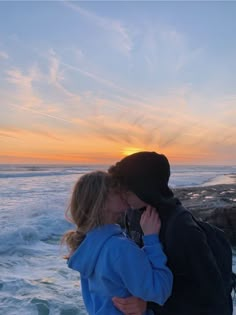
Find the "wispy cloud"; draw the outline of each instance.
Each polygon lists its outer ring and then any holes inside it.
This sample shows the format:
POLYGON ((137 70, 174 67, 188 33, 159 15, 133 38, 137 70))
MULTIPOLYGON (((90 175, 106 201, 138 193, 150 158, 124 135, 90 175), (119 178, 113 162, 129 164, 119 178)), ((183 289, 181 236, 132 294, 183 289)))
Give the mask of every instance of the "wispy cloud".
MULTIPOLYGON (((41 111, 32 109, 32 108, 25 107, 21 105, 10 104, 10 106, 11 106, 19 110, 23 111, 27 111, 32 113, 36 115, 44 116, 57 120, 65 122, 71 124, 73 124, 73 121, 68 119, 65 119, 59 116, 53 115, 46 112, 41 111)), ((51 109, 47 110, 50 111, 50 110, 51 109)))
POLYGON ((34 80, 36 81, 38 77, 37 70, 36 72, 34 67, 29 71, 29 73, 24 74, 21 70, 17 69, 13 69, 9 70, 6 72, 7 76, 7 81, 15 85, 15 92, 12 96, 11 94, 11 99, 15 99, 16 100, 16 104, 20 104, 26 108, 30 108, 39 107, 43 104, 42 99, 37 96, 33 89, 33 88, 32 84, 34 80))
MULTIPOLYGON (((18 68, 12 68, 6 71, 6 81, 15 86, 14 93, 10 93, 7 98, 9 106, 17 109, 18 110, 30 112, 35 116, 39 115, 68 123, 73 124, 69 118, 65 118, 63 113, 59 114, 63 109, 59 105, 70 101, 79 102, 80 98, 77 94, 74 94, 67 90, 61 83, 64 79, 63 72, 61 69, 59 59, 51 49, 49 56, 48 72, 42 72, 37 65, 32 66, 24 71, 18 68), (44 88, 47 87, 52 86, 63 95, 58 103, 50 101, 46 92, 44 94, 44 88)), ((6 92, 4 92, 4 93, 6 97, 6 92)))
POLYGON ((110 80, 106 79, 104 79, 102 75, 98 75, 91 72, 85 70, 79 67, 73 65, 67 64, 69 63, 62 62, 61 64, 65 66, 67 69, 75 71, 80 73, 85 76, 90 78, 101 84, 109 87, 114 88, 120 91, 127 93, 127 90, 120 86, 110 80))
MULTIPOLYGON (((156 146, 164 150, 183 143, 196 144, 200 147, 210 147, 214 144, 217 145, 220 139, 226 143, 230 143, 234 142, 235 130, 225 128, 223 122, 202 117, 194 116, 190 110, 186 111, 187 107, 181 105, 188 103, 189 94, 194 92, 185 87, 175 90, 171 90, 168 96, 151 99, 147 99, 133 95, 128 95, 127 91, 113 83, 94 74, 83 70, 60 61, 60 59, 55 53, 51 53, 51 60, 49 70, 50 75, 48 82, 56 87, 61 88, 61 83, 64 79, 64 72, 70 70, 76 71, 118 91, 118 95, 126 95, 117 97, 116 101, 106 98, 101 99, 93 93, 87 97, 86 95, 80 95, 81 104, 87 104, 88 110, 87 115, 83 109, 83 119, 80 115, 80 109, 73 112, 73 115, 64 115, 65 107, 61 112, 61 116, 58 111, 55 114, 46 107, 42 99, 34 94, 33 85, 34 81, 41 80, 46 77, 36 67, 32 68, 27 72, 23 73, 18 69, 8 71, 8 81, 14 84, 21 90, 21 94, 17 95, 19 103, 11 103, 10 105, 18 110, 31 112, 34 115, 44 116, 59 121, 69 124, 73 127, 71 133, 75 132, 77 126, 84 129, 83 134, 91 135, 118 144, 129 145, 150 148, 156 146), (221 130, 220 137, 216 135, 221 130), (31 106, 27 105, 31 100, 31 106), (114 111, 109 110, 114 107, 114 111), (218 141, 213 141, 214 137, 218 141), (62 66, 64 69, 60 70, 62 66)), ((232 105, 233 97, 224 104, 224 110, 228 109, 232 112, 234 107, 232 105)), ((71 93, 63 93, 70 98, 77 95, 71 93)), ((199 97, 197 101, 205 103, 199 97)))
MULTIPOLYGON (((67 68, 63 62, 61 62, 60 58, 56 52, 52 49, 50 49, 48 58, 49 64, 49 74, 48 83, 52 85, 65 96, 67 97, 67 101, 70 102, 75 102, 79 103, 80 101, 80 96, 77 94, 73 93, 67 88, 63 85, 63 81, 66 81, 64 73, 67 68)), ((45 80, 47 79, 45 76, 45 80)))
POLYGON ((131 38, 127 29, 128 28, 124 26, 122 22, 109 18, 100 16, 91 11, 85 9, 80 6, 74 2, 68 1, 64 1, 64 4, 68 7, 79 13, 82 16, 86 18, 98 27, 102 29, 108 33, 112 33, 113 36, 110 37, 110 40, 113 45, 119 50, 125 54, 128 55, 132 49, 133 44, 131 38))
POLYGON ((17 139, 18 137, 15 135, 11 133, 13 132, 8 133, 10 132, 3 131, 0 131, 0 137, 8 137, 17 139))
MULTIPOLYGON (((61 61, 61 66, 64 66, 66 70, 77 72, 93 80, 97 83, 103 86, 108 88, 109 93, 112 91, 113 98, 115 98, 120 102, 116 102, 116 107, 124 107, 124 103, 128 105, 136 106, 136 109, 145 107, 148 111, 149 107, 148 104, 157 103, 157 99, 153 100, 149 95, 145 96, 126 88, 110 79, 104 77, 103 73, 95 73, 84 69, 78 66, 74 65, 61 61)), ((178 103, 177 99, 181 99, 179 95, 177 97, 177 91, 173 98, 172 96, 170 102, 165 110, 165 113, 170 111, 169 107, 170 103, 172 108, 173 109, 174 104, 178 103)), ((164 99, 165 104, 167 104, 166 100, 171 98, 168 96, 162 98, 158 96, 158 102, 160 106, 156 104, 155 107, 158 107, 161 112, 163 112, 163 109, 161 105, 164 99)), ((109 104, 113 103, 110 99, 109 104)), ((108 103, 108 100, 104 101, 106 103, 108 103)), ((179 89, 178 92, 179 94, 179 89)), ((82 101, 82 96, 81 99, 82 101)))
POLYGON ((49 53, 50 54, 49 59, 50 63, 49 74, 49 82, 50 82, 56 85, 60 83, 60 82, 64 80, 64 78, 63 71, 59 71, 61 70, 59 64, 59 60, 54 50, 52 48, 49 53))
POLYGON ((38 126, 38 130, 36 127, 34 130, 25 128, 9 128, 11 127, 5 128, 0 128, 0 136, 3 137, 8 137, 18 139, 28 139, 26 138, 30 136, 33 137, 44 137, 52 139, 56 141, 62 141, 62 139, 57 136, 56 137, 53 133, 46 130, 42 126, 40 129, 38 126))
POLYGON ((15 84, 17 87, 21 88, 28 89, 32 87, 33 76, 29 74, 30 75, 26 75, 22 73, 19 69, 11 69, 6 72, 8 77, 7 76, 7 80, 11 83, 15 84))
POLYGON ((6 52, 2 51, 0 51, 0 60, 1 58, 4 59, 8 59, 9 57, 9 56, 6 52))
POLYGON ((68 91, 62 84, 62 83, 64 80, 64 75, 63 71, 60 66, 60 61, 58 57, 53 49, 51 49, 49 53, 49 79, 48 79, 50 84, 51 84, 67 96, 72 97, 74 97, 74 94, 68 91))
MULTIPOLYGON (((218 146, 227 145, 236 145, 236 127, 228 125, 218 117, 217 118, 194 113, 189 107, 179 107, 167 110, 168 103, 174 103, 176 96, 173 92, 171 98, 162 100, 160 105, 151 104, 140 106, 135 106, 134 99, 131 108, 123 102, 123 107, 117 111, 108 113, 105 109, 92 116, 87 118, 84 127, 95 136, 105 139, 117 144, 128 145, 152 149, 157 148, 164 150, 169 150, 174 147, 177 150, 193 151, 195 147, 201 152, 215 152, 218 146)), ((182 95, 182 101, 188 102, 189 95, 186 95, 186 99, 182 95)), ((112 102, 112 107, 116 108, 116 102, 112 102)), ((111 109, 111 102, 107 101, 111 109)), ((202 103, 206 102, 203 97, 202 103)), ((119 108, 119 103, 117 103, 117 108, 119 108)), ((227 109, 226 103, 224 108, 227 109)))
POLYGON ((137 59, 142 66, 144 62, 147 67, 146 70, 143 66, 143 71, 158 75, 158 73, 165 73, 175 74, 187 66, 193 65, 195 61, 202 57, 204 53, 204 47, 192 47, 190 44, 190 40, 185 33, 179 31, 172 26, 160 22, 159 20, 154 21, 145 21, 141 27, 137 28, 138 35, 136 41, 137 41, 135 55, 140 58, 137 59))

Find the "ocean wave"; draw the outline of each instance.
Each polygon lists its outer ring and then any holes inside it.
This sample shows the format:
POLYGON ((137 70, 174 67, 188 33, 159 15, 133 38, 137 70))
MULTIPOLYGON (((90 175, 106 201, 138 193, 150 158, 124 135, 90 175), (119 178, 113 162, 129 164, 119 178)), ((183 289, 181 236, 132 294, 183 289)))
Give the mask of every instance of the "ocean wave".
POLYGON ((13 315, 19 314, 30 315, 51 315, 49 314, 58 315, 88 315, 84 308, 81 302, 81 305, 71 302, 65 301, 64 297, 60 299, 41 298, 36 296, 32 298, 20 296, 19 297, 9 296, 7 298, 5 297, 3 302, 0 301, 0 305, 2 314, 13 315))
MULTIPOLYGON (((9 228, 0 234, 0 253, 2 254, 15 255, 13 254, 26 255, 31 255, 36 252, 41 250, 37 248, 36 249, 35 244, 39 242, 46 244, 56 245, 60 244, 60 239, 62 234, 67 230, 71 228, 71 224, 64 220, 60 219, 56 219, 52 217, 47 217, 43 216, 34 222, 34 226, 21 226, 14 230, 9 228)), ((30 221, 27 222, 30 223, 30 221)))
POLYGON ((40 240, 38 232, 33 228, 31 227, 21 227, 14 231, 10 230, 11 231, 6 231, 0 235, 0 245, 1 243, 0 252, 1 254, 8 253, 12 253, 17 249, 19 245, 30 245, 40 240))
POLYGON ((24 177, 22 178, 31 177, 37 177, 54 176, 66 176, 71 175, 82 174, 85 172, 83 171, 73 171, 75 172, 69 171, 71 172, 63 171, 59 171, 57 172, 53 171, 51 172, 37 172, 13 173, 0 173, 0 178, 19 178, 24 177))
POLYGON ((10 178, 31 177, 58 176, 65 176, 70 175, 83 174, 93 170, 100 169, 107 169, 107 167, 94 165, 88 166, 58 166, 54 165, 48 166, 44 166, 30 165, 32 166, 18 165, 14 166, 8 165, 0 165, 0 178, 10 178))
POLYGON ((15 295, 18 291, 27 290, 31 290, 32 293, 32 290, 36 289, 36 286, 31 283, 30 281, 23 279, 18 279, 12 278, 14 279, 5 279, 0 281, 0 285, 1 291, 4 291, 5 293, 9 292, 13 295, 15 295))
POLYGON ((81 293, 78 292, 78 288, 73 287, 73 283, 70 283, 69 279, 66 280, 71 286, 62 287, 62 282, 58 285, 50 286, 50 283, 44 282, 33 281, 22 279, 15 279, 13 275, 11 278, 5 279, 0 281, 0 287, 1 291, 0 304, 1 312, 10 315, 22 314, 27 315, 47 315, 51 314, 56 315, 86 315, 87 313, 83 304, 81 293))

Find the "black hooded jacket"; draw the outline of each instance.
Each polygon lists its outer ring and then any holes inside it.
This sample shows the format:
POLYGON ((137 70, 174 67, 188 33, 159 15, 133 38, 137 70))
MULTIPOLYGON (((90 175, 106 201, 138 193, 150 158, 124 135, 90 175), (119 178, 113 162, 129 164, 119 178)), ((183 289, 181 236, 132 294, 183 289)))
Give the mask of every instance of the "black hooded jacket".
MULTIPOLYGON (((166 239, 166 234, 168 226, 168 218, 163 216, 160 237, 166 254, 168 258, 168 264, 174 276, 174 282, 172 294, 163 307, 149 302, 148 307, 152 309, 156 315, 232 315, 232 299, 226 300, 221 275, 216 264, 215 260, 207 243, 205 234, 192 218, 191 212, 185 211, 184 213, 176 217, 168 238, 168 245, 166 239)), ((141 231, 139 224, 140 212, 133 210, 128 213, 128 225, 129 233, 134 240, 141 245, 140 241, 141 231)), ((178 205, 181 202, 177 201, 178 205)))

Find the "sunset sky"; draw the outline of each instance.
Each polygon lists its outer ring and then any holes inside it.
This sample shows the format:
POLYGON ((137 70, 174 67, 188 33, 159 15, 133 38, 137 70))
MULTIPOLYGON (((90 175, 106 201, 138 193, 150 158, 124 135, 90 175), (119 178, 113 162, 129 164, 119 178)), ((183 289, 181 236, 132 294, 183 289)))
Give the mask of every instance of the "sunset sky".
POLYGON ((172 164, 236 164, 236 2, 180 2, 140 1, 134 2, 70 1, 0 1, 0 163, 95 163, 108 164, 138 150, 156 151, 167 155, 172 164))

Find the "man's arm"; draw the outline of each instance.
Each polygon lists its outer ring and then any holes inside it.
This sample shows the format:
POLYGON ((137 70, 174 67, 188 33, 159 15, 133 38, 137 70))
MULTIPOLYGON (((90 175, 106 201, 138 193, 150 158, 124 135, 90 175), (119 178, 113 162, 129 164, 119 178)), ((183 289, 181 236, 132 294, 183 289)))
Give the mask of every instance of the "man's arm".
POLYGON ((125 315, 130 315, 128 314, 137 315, 143 315, 147 308, 147 302, 139 298, 135 297, 130 297, 124 298, 114 297, 112 300, 115 306, 125 315))

